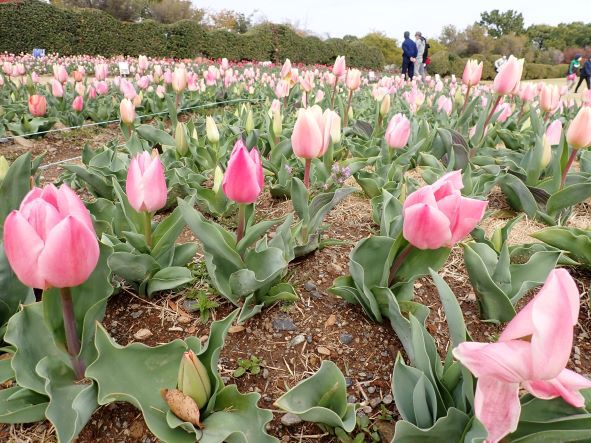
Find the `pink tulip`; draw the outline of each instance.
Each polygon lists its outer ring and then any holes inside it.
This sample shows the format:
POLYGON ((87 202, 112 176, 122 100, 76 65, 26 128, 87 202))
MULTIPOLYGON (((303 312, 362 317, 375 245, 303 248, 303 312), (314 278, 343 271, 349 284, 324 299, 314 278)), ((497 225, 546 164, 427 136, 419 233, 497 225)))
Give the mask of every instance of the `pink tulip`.
POLYGON ((392 117, 386 130, 385 137, 389 147, 396 149, 400 149, 406 146, 410 135, 411 126, 408 118, 400 113, 398 113, 392 117))
POLYGON ((283 98, 288 96, 289 94, 289 84, 285 79, 284 81, 283 79, 278 82, 276 87, 275 89, 275 93, 278 98, 283 98))
POLYGON ((544 84, 540 92, 540 96, 539 101, 541 109, 546 112, 554 112, 558 107, 560 99, 560 96, 558 88, 556 85, 552 85, 544 84))
POLYGON ((323 90, 319 89, 316 93, 314 99, 314 103, 317 104, 321 102, 324 98, 325 95, 323 90))
POLYGON ((361 82, 361 72, 357 69, 349 69, 347 74, 346 81, 346 85, 349 90, 352 91, 359 89, 361 82))
POLYGON ((137 82, 138 87, 143 90, 147 89, 150 84, 150 80, 149 77, 145 76, 142 76, 137 82))
POLYGON ((82 82, 84 78, 84 74, 81 71, 75 70, 72 74, 75 81, 76 82, 82 82))
POLYGON ((591 90, 587 90, 583 92, 582 100, 582 104, 585 106, 591 106, 591 90))
POLYGON ((284 63, 280 72, 280 77, 283 79, 289 78, 291 76, 292 66, 290 61, 287 57, 284 63))
POLYGON ((96 90, 99 95, 106 95, 109 89, 108 83, 104 81, 100 81, 96 83, 96 90))
POLYGON ((96 80, 100 81, 104 81, 107 78, 108 74, 109 66, 106 64, 103 63, 95 65, 95 76, 96 80))
POLYGON ((337 78, 343 76, 346 72, 346 65, 345 56, 337 56, 332 69, 332 72, 337 78))
POLYGON ((29 112, 35 117, 41 117, 45 115, 47 102, 45 97, 41 95, 33 95, 29 97, 28 103, 29 107, 29 112))
POLYGON ((167 187, 164 172, 164 168, 160 160, 158 153, 154 150, 152 155, 145 151, 133 158, 130 163, 126 183, 126 192, 130 205, 138 212, 143 212, 154 213, 165 206, 167 199, 167 187))
POLYGON ((434 183, 423 187, 410 194, 405 201, 403 207, 404 218, 403 225, 403 236, 411 244, 419 249, 437 249, 443 247, 451 247, 470 233, 482 219, 488 202, 469 198, 463 197, 460 191, 463 187, 461 171, 454 171, 446 174, 434 183))
POLYGON ((559 120, 554 120, 548 127, 545 134, 550 145, 558 145, 560 142, 562 130, 562 122, 559 120))
POLYGON ((263 190, 264 184, 264 179, 261 159, 258 151, 255 147, 249 153, 243 141, 240 138, 235 144, 229 159, 222 183, 222 188, 225 195, 230 199, 241 204, 247 204, 254 203, 263 190))
POLYGON ((585 148, 586 147, 591 146, 591 108, 586 106, 581 108, 575 117, 571 122, 567 131, 566 137, 569 144, 575 149, 585 148))
POLYGON ((523 83, 522 85, 521 83, 519 90, 519 94, 518 94, 522 101, 527 102, 528 102, 532 101, 534 97, 535 97, 537 92, 536 90, 536 86, 532 83, 523 83))
POLYGON ((2 69, 5 75, 10 76, 12 75, 13 67, 11 63, 7 61, 6 60, 3 64, 2 69))
POLYGON ((463 342, 453 350, 453 355, 478 378, 474 403, 476 416, 488 431, 487 442, 496 443, 517 428, 520 412, 519 389, 523 388, 536 397, 543 399, 562 397, 564 401, 575 407, 583 407, 585 402, 579 390, 591 387, 590 380, 566 368, 573 343, 573 329, 577 322, 579 312, 580 296, 575 282, 565 269, 555 269, 549 275, 544 285, 538 293, 508 324, 496 343, 463 342))
POLYGON ((293 152, 298 158, 311 159, 321 157, 327 151, 330 141, 330 132, 337 119, 340 126, 340 117, 333 111, 326 109, 323 114, 321 109, 317 104, 309 108, 299 110, 298 115, 291 138, 293 152))
POLYGON ((74 98, 72 105, 72 109, 77 112, 81 112, 83 110, 84 104, 83 97, 79 95, 74 98))
POLYGON ((52 91, 52 95, 57 98, 61 98, 64 94, 64 90, 62 85, 58 80, 54 79, 51 80, 52 91))
POLYGON ((68 79, 68 74, 65 67, 62 65, 54 65, 53 68, 54 78, 60 82, 61 83, 66 83, 68 79))
POLYGON ((122 122, 127 125, 131 125, 135 119, 135 106, 128 98, 123 98, 120 104, 120 117, 122 122))
POLYGON ((83 83, 79 82, 78 81, 75 85, 75 90, 78 95, 84 95, 86 89, 83 83))
POLYGON ((524 59, 517 59, 513 56, 510 56, 508 60, 502 65, 494 80, 493 87, 494 92, 500 95, 511 93, 518 85, 522 75, 524 59))
POLYGON ((77 286, 85 282, 97 265, 99 254, 99 247, 89 212, 76 194, 66 184, 58 188, 51 184, 42 188, 34 188, 25 196, 18 210, 12 211, 5 220, 4 229, 4 242, 7 258, 13 270, 21 282, 30 287, 44 289, 52 287, 63 288, 77 286))
POLYGON ((187 85, 187 72, 185 66, 180 66, 175 69, 172 78, 172 86, 174 91, 178 94, 182 93, 186 89, 187 85))
POLYGON ((163 76, 164 80, 166 84, 171 84, 173 80, 173 75, 171 71, 170 70, 166 70, 163 76))
POLYGON ((467 86, 473 86, 477 85, 480 81, 482 74, 483 66, 483 62, 479 62, 476 60, 468 60, 465 66, 462 78, 462 82, 467 86))
POLYGON ((221 69, 226 70, 229 68, 229 62, 227 58, 222 58, 221 63, 221 69))
POLYGON ((32 72, 31 77, 31 81, 36 84, 40 83, 40 76, 36 73, 38 72, 32 72))
POLYGON ((512 109, 510 104, 508 103, 502 103, 495 109, 495 113, 501 111, 497 119, 498 122, 505 122, 512 114, 512 109))
POLYGON ((89 86, 87 89, 87 92, 88 98, 93 100, 96 98, 97 94, 96 90, 93 86, 89 86))
POLYGON ((147 70, 149 66, 148 58, 146 56, 142 55, 141 54, 138 58, 138 67, 141 73, 147 70))
POLYGON ((440 113, 442 111, 444 112, 449 116, 451 113, 453 104, 451 98, 442 95, 438 98, 437 103, 437 109, 440 113))
POLYGON ((136 92, 135 88, 131 82, 123 78, 121 78, 120 82, 119 87, 125 98, 132 100, 137 96, 137 92, 136 92))

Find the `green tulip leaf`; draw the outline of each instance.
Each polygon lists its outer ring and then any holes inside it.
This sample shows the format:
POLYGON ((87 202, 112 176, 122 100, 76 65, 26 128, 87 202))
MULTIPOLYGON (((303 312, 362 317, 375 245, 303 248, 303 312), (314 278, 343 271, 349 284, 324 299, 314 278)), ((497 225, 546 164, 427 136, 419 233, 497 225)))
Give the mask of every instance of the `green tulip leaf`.
POLYGON ((354 429, 356 422, 355 405, 347 403, 347 396, 345 378, 337 366, 331 361, 323 361, 321 367, 315 374, 299 383, 280 397, 274 404, 283 410, 297 415, 306 421, 323 424, 332 428, 341 428, 350 433, 354 429))
POLYGON ((31 423, 41 421, 45 419, 45 414, 48 404, 48 397, 39 393, 17 386, 0 390, 0 423, 10 424, 15 423, 31 423))
POLYGON ((463 441, 464 432, 470 421, 469 415, 457 409, 452 407, 447 411, 447 415, 438 419, 433 425, 427 428, 421 428, 409 421, 400 421, 396 423, 395 434, 392 443, 430 443, 459 442, 463 441))
POLYGON ((185 267, 175 267, 171 266, 160 270, 157 272, 149 279, 147 288, 147 294, 151 295, 157 292, 173 289, 193 281, 193 276, 190 270, 185 267))

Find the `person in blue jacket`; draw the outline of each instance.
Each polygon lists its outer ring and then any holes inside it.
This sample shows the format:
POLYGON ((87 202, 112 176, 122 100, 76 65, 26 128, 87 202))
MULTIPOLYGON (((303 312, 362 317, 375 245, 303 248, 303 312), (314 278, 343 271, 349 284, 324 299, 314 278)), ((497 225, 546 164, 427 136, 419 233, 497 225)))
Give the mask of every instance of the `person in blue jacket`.
POLYGON ((588 56, 587 59, 580 69, 580 78, 578 83, 575 89, 575 93, 577 93, 579 88, 581 85, 583 81, 585 81, 587 86, 587 90, 591 89, 591 56, 588 56))
POLYGON ((405 78, 413 79, 414 74, 414 63, 415 63, 418 51, 417 46, 415 42, 409 38, 410 34, 407 30, 404 34, 404 40, 402 44, 403 55, 402 58, 402 73, 405 78))

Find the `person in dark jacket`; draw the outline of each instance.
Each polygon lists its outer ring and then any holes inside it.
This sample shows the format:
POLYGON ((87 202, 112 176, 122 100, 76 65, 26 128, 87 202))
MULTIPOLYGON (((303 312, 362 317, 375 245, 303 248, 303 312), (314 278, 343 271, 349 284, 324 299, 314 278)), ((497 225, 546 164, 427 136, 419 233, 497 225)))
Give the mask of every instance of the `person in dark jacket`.
POLYGON ((582 66, 580 70, 580 78, 578 83, 575 89, 576 94, 578 90, 583 81, 584 80, 585 80, 587 87, 588 90, 591 89, 591 57, 590 55, 582 66))
POLYGON ((404 34, 404 40, 402 44, 403 55, 402 58, 402 73, 405 78, 413 79, 414 74, 414 63, 415 63, 418 51, 417 46, 414 41, 409 38, 410 34, 407 30, 404 34))

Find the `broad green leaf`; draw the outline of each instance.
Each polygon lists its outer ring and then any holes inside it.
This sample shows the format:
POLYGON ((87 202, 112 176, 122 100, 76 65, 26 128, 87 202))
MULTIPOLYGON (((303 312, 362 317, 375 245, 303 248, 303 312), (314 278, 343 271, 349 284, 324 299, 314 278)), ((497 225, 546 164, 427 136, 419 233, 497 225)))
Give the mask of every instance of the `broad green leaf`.
POLYGON ((468 425, 470 420, 469 416, 455 408, 450 408, 446 416, 439 418, 431 427, 424 429, 420 428, 408 421, 398 421, 396 424, 395 434, 392 443, 442 443, 461 442, 465 429, 468 425))
POLYGON ((141 137, 153 143, 153 144, 157 143, 162 145, 175 146, 175 139, 170 135, 166 132, 157 128, 152 125, 145 124, 137 127, 135 129, 139 135, 141 137))
POLYGON ((48 405, 48 399, 45 395, 17 386, 0 390, 0 423, 10 424, 15 423, 30 423, 45 420, 45 412, 48 405))
POLYGON ((190 270, 185 267, 167 267, 156 272, 148 281, 147 294, 151 295, 156 292, 173 289, 188 283, 193 280, 193 276, 190 270))

